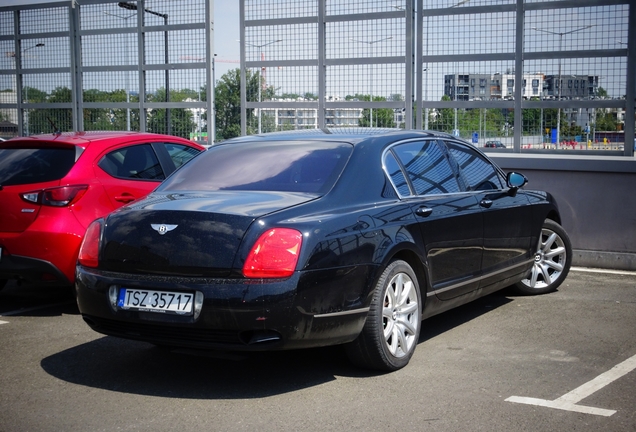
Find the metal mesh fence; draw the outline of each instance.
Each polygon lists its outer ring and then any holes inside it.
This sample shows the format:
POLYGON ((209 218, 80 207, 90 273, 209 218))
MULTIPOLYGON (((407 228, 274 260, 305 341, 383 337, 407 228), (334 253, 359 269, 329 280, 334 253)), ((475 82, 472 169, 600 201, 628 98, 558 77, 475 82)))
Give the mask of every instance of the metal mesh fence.
POLYGON ((634 80, 628 81, 629 59, 627 47, 632 10, 628 1, 586 1, 574 6, 572 2, 550 1, 518 1, 472 0, 457 2, 419 0, 421 55, 420 86, 416 126, 453 133, 480 146, 504 145, 516 151, 558 150, 616 150, 624 154, 633 154, 633 116, 634 80))
POLYGON ((349 126, 361 124, 394 127, 404 120, 410 89, 405 88, 411 69, 406 66, 409 47, 405 19, 406 2, 377 0, 363 2, 306 0, 290 2, 271 0, 244 0, 244 22, 242 50, 246 86, 242 116, 244 123, 243 134, 302 128, 349 126))
POLYGON ((213 105, 206 89, 212 84, 212 66, 206 59, 210 55, 211 25, 209 3, 204 0, 154 0, 119 2, 108 0, 88 0, 79 3, 34 5, 0 8, 0 48, 4 54, 0 61, 0 120, 3 126, 0 132, 5 137, 49 132, 79 130, 134 130, 166 133, 194 139, 207 137, 208 113, 213 105))
POLYGON ((628 70, 634 67, 634 58, 629 56, 630 18, 634 13, 628 0, 587 0, 583 2, 528 0, 441 0, 365 1, 323 0, 283 1, 243 0, 245 29, 243 38, 244 64, 255 84, 247 88, 244 103, 245 133, 303 127, 310 123, 319 127, 342 125, 427 128, 447 132, 471 141, 477 146, 503 145, 516 151, 559 149, 576 150, 616 150, 632 155, 631 136, 634 131, 633 117, 634 79, 628 80, 628 70), (280 95, 312 95, 308 98, 289 98, 278 104, 280 95), (291 70, 289 75, 278 73, 281 69, 291 70), (287 41, 291 34, 298 40, 287 41))
POLYGON ((449 132, 482 146, 496 141, 515 151, 567 149, 582 151, 610 150, 633 155, 631 140, 636 92, 636 58, 633 2, 626 0, 586 0, 579 2, 551 0, 241 0, 241 67, 216 82, 216 113, 207 87, 213 87, 210 4, 207 0, 145 0, 141 1, 86 0, 78 2, 0 7, 0 132, 4 137, 60 130, 126 129, 169 133, 195 139, 210 134, 221 139, 242 134, 317 127, 365 126, 425 128, 449 132))

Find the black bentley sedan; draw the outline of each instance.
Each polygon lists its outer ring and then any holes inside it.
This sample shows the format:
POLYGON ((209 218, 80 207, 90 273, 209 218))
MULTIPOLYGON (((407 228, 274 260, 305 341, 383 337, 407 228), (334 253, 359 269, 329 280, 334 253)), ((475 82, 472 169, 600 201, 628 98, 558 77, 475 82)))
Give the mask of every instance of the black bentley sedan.
POLYGON ((476 148, 446 134, 417 131, 349 128, 275 133, 231 139, 200 154, 168 178, 150 195, 91 223, 80 250, 76 275, 77 301, 84 320, 93 330, 108 335, 144 341, 170 349, 243 351, 288 349, 343 344, 352 362, 362 367, 392 371, 407 365, 417 346, 422 320, 513 284, 521 294, 545 293, 555 290, 567 275, 571 261, 571 244, 561 225, 557 205, 547 192, 523 190, 527 180, 521 173, 504 173, 476 148))

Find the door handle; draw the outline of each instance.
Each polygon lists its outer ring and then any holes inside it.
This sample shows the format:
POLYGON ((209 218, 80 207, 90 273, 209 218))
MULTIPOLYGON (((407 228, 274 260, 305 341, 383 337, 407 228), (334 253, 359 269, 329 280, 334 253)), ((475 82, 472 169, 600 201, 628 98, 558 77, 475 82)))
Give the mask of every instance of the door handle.
POLYGON ((136 198, 132 195, 128 193, 123 193, 122 195, 116 196, 115 195, 114 199, 119 202, 128 203, 134 201, 136 198))
POLYGON ((480 202, 480 206, 484 207, 485 208, 489 208, 492 206, 493 202, 493 201, 488 199, 484 199, 480 202))
POLYGON ((433 211, 433 209, 431 208, 425 207, 421 207, 417 209, 415 213, 419 216, 422 217, 427 217, 431 215, 433 211))

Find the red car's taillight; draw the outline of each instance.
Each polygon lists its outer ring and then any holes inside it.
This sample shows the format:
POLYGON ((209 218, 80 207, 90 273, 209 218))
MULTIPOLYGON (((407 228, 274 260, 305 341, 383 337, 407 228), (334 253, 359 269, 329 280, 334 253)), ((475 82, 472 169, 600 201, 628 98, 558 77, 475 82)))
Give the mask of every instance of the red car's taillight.
POLYGON ((70 186, 58 187, 23 193, 21 194, 21 198, 28 202, 43 205, 58 207, 62 207, 70 205, 80 199, 84 194, 88 188, 88 185, 74 185, 70 186))
POLYGON ((282 228, 275 228, 267 231, 259 237, 249 254, 243 268, 243 275, 248 278, 282 278, 291 276, 294 272, 297 264, 302 243, 302 234, 294 229, 282 228))
POLYGON ((80 247, 78 258, 78 262, 85 267, 97 268, 98 266, 99 244, 101 236, 103 224, 103 219, 99 219, 92 222, 89 226, 80 247))

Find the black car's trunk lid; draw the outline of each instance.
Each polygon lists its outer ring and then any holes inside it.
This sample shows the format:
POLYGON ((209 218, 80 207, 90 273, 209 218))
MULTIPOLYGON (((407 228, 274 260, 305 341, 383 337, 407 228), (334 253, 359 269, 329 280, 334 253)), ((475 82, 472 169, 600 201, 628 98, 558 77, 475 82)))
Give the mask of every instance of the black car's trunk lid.
POLYGON ((218 192, 203 194, 153 194, 133 205, 111 214, 105 224, 100 261, 100 269, 129 273, 175 276, 206 277, 224 277, 230 275, 237 252, 246 231, 255 219, 263 215, 308 201, 316 197, 304 194, 261 192, 218 192))

